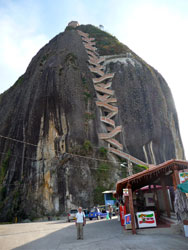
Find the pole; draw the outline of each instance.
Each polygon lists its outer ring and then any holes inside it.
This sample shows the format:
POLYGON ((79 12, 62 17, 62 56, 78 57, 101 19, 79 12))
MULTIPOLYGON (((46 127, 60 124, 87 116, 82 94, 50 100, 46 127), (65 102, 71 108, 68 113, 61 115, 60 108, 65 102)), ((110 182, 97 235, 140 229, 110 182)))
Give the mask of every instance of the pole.
POLYGON ((170 212, 169 197, 168 199, 167 189, 165 183, 164 177, 159 178, 161 179, 161 183, 163 192, 163 195, 165 203, 166 210, 167 216, 169 219, 171 217, 170 212))
POLYGON ((132 163, 129 159, 128 162, 128 172, 129 176, 133 175, 133 168, 132 163))
POLYGON ((131 216, 132 233, 132 234, 136 234, 135 221, 134 208, 133 203, 132 188, 130 184, 128 186, 129 200, 129 208, 131 216))

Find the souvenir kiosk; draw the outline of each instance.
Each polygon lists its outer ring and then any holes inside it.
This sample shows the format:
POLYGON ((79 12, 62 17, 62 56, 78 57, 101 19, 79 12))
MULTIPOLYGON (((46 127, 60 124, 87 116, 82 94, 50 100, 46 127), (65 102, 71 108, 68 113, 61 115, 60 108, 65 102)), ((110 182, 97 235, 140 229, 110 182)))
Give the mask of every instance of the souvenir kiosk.
MULTIPOLYGON (((171 202, 169 187, 173 187, 174 190, 176 190, 177 186, 180 182, 179 177, 179 171, 188 168, 188 161, 170 160, 156 166, 150 166, 150 168, 141 172, 128 177, 117 182, 116 187, 116 197, 124 201, 125 203, 127 219, 131 225, 133 235, 136 234, 136 221, 137 219, 138 228, 151 227, 155 227, 157 219, 160 215, 160 200, 164 200, 163 201, 164 209, 168 218, 171 216, 171 209, 173 209, 173 202, 171 202), (143 205, 143 199, 139 197, 145 194, 141 188, 148 186, 149 192, 144 195, 145 202, 143 205), (162 199, 158 199, 158 188, 160 188, 162 196, 162 199), (150 206, 146 206, 147 203, 150 206)), ((126 216, 125 219, 126 222, 126 216)))

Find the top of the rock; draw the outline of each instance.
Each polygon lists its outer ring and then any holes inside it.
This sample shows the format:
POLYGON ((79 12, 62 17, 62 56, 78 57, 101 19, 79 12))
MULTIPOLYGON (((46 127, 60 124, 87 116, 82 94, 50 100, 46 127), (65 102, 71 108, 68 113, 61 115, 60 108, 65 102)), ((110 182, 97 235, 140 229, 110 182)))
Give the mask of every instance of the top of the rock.
POLYGON ((68 23, 68 26, 71 27, 76 28, 78 25, 79 27, 79 25, 78 21, 72 21, 68 23))

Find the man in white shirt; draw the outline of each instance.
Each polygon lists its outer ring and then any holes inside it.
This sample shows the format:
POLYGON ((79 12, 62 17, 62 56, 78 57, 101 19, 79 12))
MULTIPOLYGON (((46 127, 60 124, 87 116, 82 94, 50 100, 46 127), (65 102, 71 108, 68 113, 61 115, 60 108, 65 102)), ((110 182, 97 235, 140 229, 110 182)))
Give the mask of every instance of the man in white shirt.
POLYGON ((76 219, 75 223, 77 228, 77 240, 80 239, 84 240, 83 239, 83 227, 86 223, 85 215, 83 211, 82 213, 82 207, 79 207, 78 209, 78 213, 76 215, 76 219))

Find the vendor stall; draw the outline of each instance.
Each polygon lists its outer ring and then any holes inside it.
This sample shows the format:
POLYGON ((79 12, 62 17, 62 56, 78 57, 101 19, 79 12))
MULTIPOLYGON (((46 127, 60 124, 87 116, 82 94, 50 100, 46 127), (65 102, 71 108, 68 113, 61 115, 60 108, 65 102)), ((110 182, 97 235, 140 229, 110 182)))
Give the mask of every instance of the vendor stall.
POLYGON ((159 186, 162 193, 162 197, 164 208, 168 217, 172 216, 170 213, 172 209, 170 202, 170 196, 169 187, 173 187, 175 191, 179 182, 179 175, 178 171, 186 169, 188 166, 188 161, 171 160, 156 166, 152 166, 148 169, 128 177, 117 182, 116 187, 116 197, 120 197, 121 200, 123 198, 126 206, 128 201, 128 206, 129 208, 126 212, 130 214, 131 219, 132 233, 135 234, 136 232, 136 219, 139 228, 148 227, 156 227, 157 216, 160 214, 159 201, 157 194, 157 189, 159 186), (146 186, 148 186, 149 192, 144 194, 139 190, 146 186), (128 189, 128 195, 127 200, 125 200, 126 196, 123 197, 123 189, 128 189), (137 195, 135 200, 135 192, 140 192, 139 196, 137 195))

